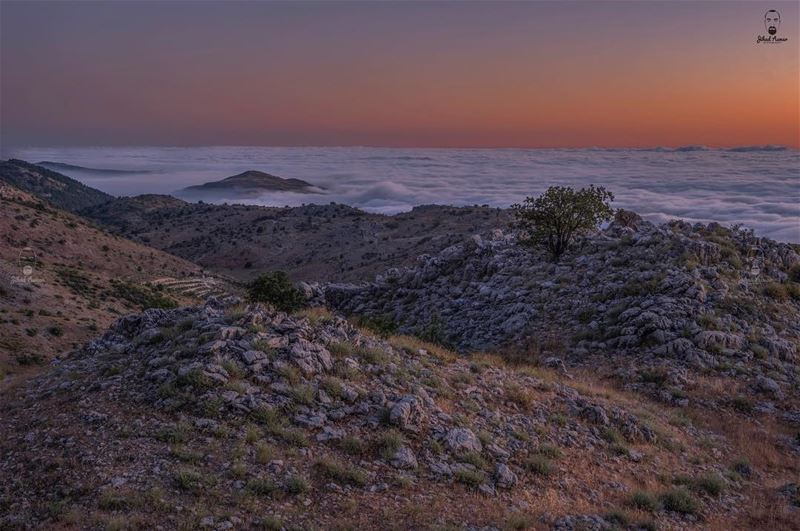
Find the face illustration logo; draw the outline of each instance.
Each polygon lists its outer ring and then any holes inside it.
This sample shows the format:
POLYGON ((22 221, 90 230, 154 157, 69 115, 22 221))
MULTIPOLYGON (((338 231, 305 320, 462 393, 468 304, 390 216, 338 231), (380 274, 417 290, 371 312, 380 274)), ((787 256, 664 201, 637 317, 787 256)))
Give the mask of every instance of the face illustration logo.
POLYGON ((756 40, 757 44, 779 44, 787 41, 789 39, 783 36, 779 37, 778 33, 781 23, 781 15, 776 9, 771 9, 766 11, 763 18, 763 23, 768 35, 758 35, 756 40))
POLYGON ((777 10, 771 9, 765 13, 764 20, 764 24, 767 31, 771 35, 775 35, 780 25, 781 20, 780 18, 780 14, 777 10))

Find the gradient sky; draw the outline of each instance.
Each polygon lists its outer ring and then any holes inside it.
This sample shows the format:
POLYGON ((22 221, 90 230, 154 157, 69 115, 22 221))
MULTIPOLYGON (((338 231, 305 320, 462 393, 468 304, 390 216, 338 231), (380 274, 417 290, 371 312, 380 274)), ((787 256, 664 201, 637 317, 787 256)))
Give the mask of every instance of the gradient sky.
POLYGON ((608 146, 800 144, 800 44, 798 2, 590 2, 440 3, 304 2, 21 2, 2 0, 0 4, 0 146, 93 145, 327 145, 538 147, 608 146), (780 10, 783 22, 778 35, 790 39, 782 44, 756 44, 757 35, 766 34, 762 18, 769 7, 780 10))

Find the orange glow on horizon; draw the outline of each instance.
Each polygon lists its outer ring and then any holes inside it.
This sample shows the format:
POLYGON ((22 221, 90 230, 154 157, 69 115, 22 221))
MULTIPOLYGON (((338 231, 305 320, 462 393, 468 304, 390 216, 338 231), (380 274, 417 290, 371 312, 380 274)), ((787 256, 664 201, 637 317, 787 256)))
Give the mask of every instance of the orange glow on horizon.
POLYGON ((800 58, 797 2, 777 3, 784 16, 781 30, 790 41, 776 45, 757 45, 764 5, 752 3, 570 3, 320 4, 296 5, 260 2, 248 4, 200 3, 41 4, 2 4, 2 142, 6 145, 58 144, 221 145, 357 145, 467 147, 675 146, 693 144, 716 146, 779 144, 800 148, 800 58), (48 31, 33 31, 25 25, 45 25, 48 31))

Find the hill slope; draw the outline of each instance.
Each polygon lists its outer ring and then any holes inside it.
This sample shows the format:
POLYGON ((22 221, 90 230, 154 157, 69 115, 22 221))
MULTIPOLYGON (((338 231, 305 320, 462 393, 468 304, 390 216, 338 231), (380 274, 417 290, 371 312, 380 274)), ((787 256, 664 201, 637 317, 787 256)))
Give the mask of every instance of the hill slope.
POLYGON ((56 208, 15 188, 0 183, 0 332, 0 373, 15 373, 66 351, 94 336, 120 315, 146 307, 193 300, 169 295, 148 283, 161 277, 186 277, 201 274, 200 268, 182 259, 105 232, 89 224, 85 219, 56 208))
POLYGON ((359 281, 370 278, 389 267, 413 264, 419 254, 436 253, 472 234, 508 225, 507 212, 486 207, 453 207, 435 206, 417 207, 410 212, 391 216, 369 213, 343 205, 311 205, 293 208, 275 208, 241 205, 218 205, 187 203, 165 196, 140 196, 120 199, 83 210, 82 214, 129 238, 151 245, 201 265, 210 270, 243 279, 249 278, 264 270, 284 269, 297 280, 342 280, 359 281))
MULTIPOLYGON (((416 529, 433 527, 595 529, 688 529, 746 521, 740 494, 751 481, 729 471, 727 443, 692 425, 671 425, 668 412, 617 394, 578 389, 546 371, 505 366, 499 358, 487 356, 468 359, 405 336, 379 340, 326 313, 289 316, 260 307, 223 306, 213 301, 203 307, 149 311, 119 320, 102 338, 91 342, 9 399, 0 423, 3 432, 0 495, 4 525, 47 527, 175 527, 416 529), (69 441, 66 449, 49 441, 69 441)), ((776 508, 772 523, 788 522, 776 508)))
POLYGON ((78 181, 46 168, 15 159, 0 162, 0 181, 45 200, 62 209, 73 211, 103 203, 112 199, 113 196, 82 184, 78 181))

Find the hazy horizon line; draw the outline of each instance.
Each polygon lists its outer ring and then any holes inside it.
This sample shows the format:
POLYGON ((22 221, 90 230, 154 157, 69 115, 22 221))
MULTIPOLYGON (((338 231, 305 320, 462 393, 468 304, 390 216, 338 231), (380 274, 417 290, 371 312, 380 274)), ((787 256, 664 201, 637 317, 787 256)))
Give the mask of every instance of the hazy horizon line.
POLYGON ((132 144, 108 145, 34 145, 0 146, 0 152, 27 149, 114 149, 137 148, 187 149, 206 148, 252 148, 343 149, 361 148, 370 149, 398 149, 473 150, 554 150, 609 149, 632 150, 696 148, 701 149, 726 149, 755 148, 781 150, 800 150, 800 145, 774 144, 733 144, 715 145, 686 143, 688 144, 670 145, 663 144, 642 146, 583 145, 578 146, 426 146, 410 145, 406 146, 353 144, 321 145, 311 144, 307 145, 295 144, 288 145, 274 144, 206 144, 184 145, 132 144))

